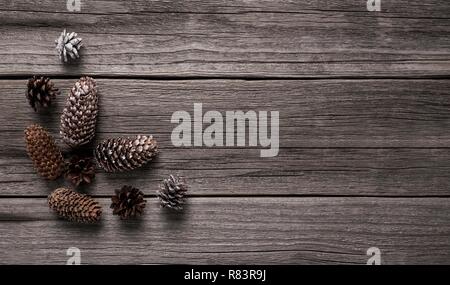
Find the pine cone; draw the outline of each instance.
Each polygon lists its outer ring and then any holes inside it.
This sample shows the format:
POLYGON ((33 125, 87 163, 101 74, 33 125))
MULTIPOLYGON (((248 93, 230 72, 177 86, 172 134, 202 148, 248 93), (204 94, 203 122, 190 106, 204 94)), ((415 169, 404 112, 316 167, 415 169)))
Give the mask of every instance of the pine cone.
POLYGON ((101 207, 98 202, 97 202, 90 197, 65 188, 58 188, 52 193, 48 197, 48 203, 49 207, 57 213, 61 217, 71 221, 82 223, 91 223, 99 221, 101 216, 102 211, 101 207))
POLYGON ((97 163, 101 167, 107 172, 119 172, 128 170, 132 170, 139 167, 152 160, 158 152, 157 143, 152 136, 139 135, 135 137, 121 138, 114 138, 105 140, 96 146, 94 153, 97 163))
POLYGON ((67 170, 65 176, 67 180, 68 180, 77 187, 82 183, 89 184, 91 183, 95 176, 95 165, 91 157, 80 157, 76 155, 70 159, 67 170))
POLYGON ((35 168, 40 175, 47 179, 53 180, 59 177, 64 170, 65 164, 60 150, 51 136, 44 128, 36 124, 35 124, 28 127, 25 131, 25 139, 27 147, 28 156, 32 159, 35 168))
POLYGON ((32 108, 36 111, 38 105, 41 107, 46 108, 51 105, 51 101, 55 99, 56 95, 60 94, 58 88, 55 88, 53 82, 48 77, 42 76, 32 76, 34 77, 28 80, 26 96, 32 108))
POLYGON ((133 218, 137 216, 137 215, 141 215, 146 204, 146 200, 144 200, 144 193, 138 189, 131 186, 123 186, 122 188, 115 191, 115 195, 111 198, 112 202, 111 207, 114 215, 119 215, 123 219, 133 218))
POLYGON ((160 191, 157 192, 157 195, 160 201, 160 203, 163 208, 167 207, 178 211, 183 209, 183 205, 185 201, 185 195, 188 189, 185 183, 181 178, 176 176, 170 175, 169 179, 164 179, 160 187, 160 191))
POLYGON ((72 60, 79 58, 79 51, 82 46, 82 40, 81 38, 77 38, 77 34, 74 32, 70 33, 66 33, 66 30, 64 29, 60 36, 57 40, 55 40, 56 45, 56 49, 58 53, 60 60, 64 62, 68 62, 70 58, 72 60))
POLYGON ((72 88, 69 93, 66 105, 61 116, 61 128, 60 133, 64 141, 71 147, 75 147, 89 143, 93 138, 95 134, 95 129, 98 110, 98 96, 96 82, 95 80, 89 77, 81 77, 72 88))

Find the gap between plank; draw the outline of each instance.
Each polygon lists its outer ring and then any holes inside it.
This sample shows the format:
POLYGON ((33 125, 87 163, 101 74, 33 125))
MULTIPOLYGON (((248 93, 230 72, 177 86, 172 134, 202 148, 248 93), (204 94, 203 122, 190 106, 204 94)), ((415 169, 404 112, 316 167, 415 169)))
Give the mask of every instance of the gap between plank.
MULTIPOLYGON (((322 13, 349 13, 360 14, 361 17, 368 18, 407 19, 416 19, 439 20, 448 20, 450 18, 446 17, 412 16, 414 17, 404 16, 388 16, 391 14, 387 13, 383 15, 372 15, 364 10, 350 10, 328 9, 304 9, 300 10, 246 10, 233 12, 201 11, 178 11, 174 10, 160 11, 155 10, 153 11, 145 11, 119 12, 104 13, 80 11, 76 14, 90 16, 88 15, 99 16, 136 15, 138 16, 156 14, 182 14, 205 15, 234 15, 257 14, 283 14, 312 15, 322 13)), ((0 9, 0 12, 46 13, 57 14, 71 14, 74 12, 64 11, 50 11, 15 9, 0 9)))
MULTIPOLYGON (((245 194, 216 195, 212 194, 204 194, 200 195, 195 195, 187 196, 187 199, 194 198, 218 199, 223 198, 269 198, 332 198, 369 198, 392 199, 434 199, 438 198, 445 199, 449 199, 450 195, 430 195, 426 196, 416 195, 329 195, 291 194, 257 194, 253 195, 245 194)), ((44 195, 0 195, 0 199, 47 199, 48 196, 44 195)), ((87 193, 79 192, 85 194, 93 198, 101 199, 106 198, 111 198, 112 194, 110 195, 90 195, 87 193)), ((155 193, 150 195, 144 195, 145 198, 156 198, 157 196, 155 193)))
MULTIPOLYGON (((253 81, 272 81, 295 80, 308 80, 312 81, 329 80, 450 80, 450 74, 436 75, 408 76, 316 76, 261 76, 257 75, 243 76, 238 75, 212 76, 195 76, 173 75, 126 75, 104 74, 93 75, 88 73, 76 75, 68 75, 46 74, 42 74, 53 79, 77 79, 84 75, 89 75, 95 77, 95 79, 114 79, 137 80, 162 81, 183 81, 206 80, 230 80, 253 81)), ((27 80, 34 74, 30 74, 0 75, 0 80, 27 80)))

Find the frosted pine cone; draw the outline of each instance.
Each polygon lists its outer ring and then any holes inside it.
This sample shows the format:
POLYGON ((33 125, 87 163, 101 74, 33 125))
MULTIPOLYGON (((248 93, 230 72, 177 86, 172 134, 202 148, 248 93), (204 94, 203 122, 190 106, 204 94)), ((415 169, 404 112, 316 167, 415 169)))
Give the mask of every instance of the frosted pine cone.
POLYGON ((188 189, 186 183, 179 177, 172 175, 170 175, 168 179, 164 179, 160 187, 160 189, 157 193, 160 203, 163 208, 168 208, 179 211, 183 209, 183 205, 185 202, 185 195, 188 189))
POLYGON ((44 128, 36 124, 28 127, 25 131, 25 138, 28 155, 32 159, 35 168, 40 175, 47 179, 53 180, 59 177, 64 170, 65 164, 60 150, 57 146, 53 138, 44 128))
POLYGON ((114 138, 105 140, 96 146, 94 153, 98 165, 107 172, 118 172, 136 169, 137 168, 152 160, 158 152, 157 143, 152 136, 139 135, 135 137, 121 138, 114 138))
POLYGON ((81 77, 70 90, 66 104, 61 117, 61 128, 60 133, 64 142, 70 146, 75 147, 89 143, 95 135, 95 131, 98 109, 98 95, 96 81, 90 77, 81 77))
POLYGON ((33 78, 29 79, 27 85, 27 91, 26 96, 32 108, 36 111, 38 106, 45 108, 49 107, 51 105, 51 101, 55 99, 56 95, 60 94, 59 90, 55 87, 50 78, 43 76, 33 76, 33 78))
POLYGON ((77 34, 75 32, 69 33, 67 33, 65 29, 64 29, 59 38, 55 41, 56 45, 56 49, 60 58, 60 60, 64 62, 68 62, 70 60, 68 59, 74 60, 80 57, 79 52, 79 51, 82 46, 82 40, 81 38, 77 38, 77 34))
POLYGON ((90 197, 65 188, 59 188, 49 195, 48 199, 48 203, 49 207, 57 213, 61 217, 70 221, 82 223, 91 223, 99 221, 101 216, 102 210, 100 204, 94 200, 90 197))

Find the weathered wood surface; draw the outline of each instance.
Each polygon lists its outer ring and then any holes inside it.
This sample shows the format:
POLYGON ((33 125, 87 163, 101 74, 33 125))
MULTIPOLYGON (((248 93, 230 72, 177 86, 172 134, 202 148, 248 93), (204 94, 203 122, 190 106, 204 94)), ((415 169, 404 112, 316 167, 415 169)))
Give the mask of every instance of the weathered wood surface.
MULTIPOLYGON (((82 191, 94 195, 112 195, 114 189, 130 184, 141 189, 147 194, 155 194, 162 179, 173 173, 177 173, 187 178, 191 189, 190 194, 196 196, 270 195, 275 196, 279 195, 386 196, 450 196, 450 149, 282 149, 278 158, 260 158, 258 152, 245 149, 163 149, 156 161, 141 169, 131 172, 116 174, 110 174, 99 171, 93 184, 82 191)), ((62 179, 50 182, 44 180, 36 174, 29 159, 23 152, 19 157, 5 157, 0 160, 0 174, 1 196, 47 195, 53 190, 66 182, 62 179)))
POLYGON ((67 248, 74 246, 82 250, 82 263, 233 264, 366 264, 366 249, 373 246, 381 248, 383 264, 450 264, 450 99, 450 1, 412 0, 383 1, 381 13, 366 12, 366 1, 341 0, 257 1, 235 0, 150 1, 142 0, 83 0, 81 13, 67 12, 66 1, 0 0, 0 263, 65 264, 67 248), (99 199, 105 210, 103 222, 98 225, 75 225, 58 219, 48 210, 45 197, 54 189, 67 183, 62 179, 48 183, 36 175, 24 150, 23 131, 28 124, 39 122, 58 138, 59 118, 67 92, 78 77, 87 74, 97 78, 101 94, 97 141, 111 136, 150 133, 158 139, 162 152, 155 162, 134 172, 119 174, 98 173, 93 185, 80 190, 99 199), (179 110, 193 112, 193 102, 202 103, 206 110, 274 110, 280 112, 280 153, 276 158, 259 158, 259 148, 174 148, 170 141, 172 112, 179 110), (143 190, 149 202, 145 215, 140 220, 124 222, 111 214, 108 200, 114 189, 129 183, 143 190), (161 180, 171 173, 179 173, 187 178, 190 186, 188 206, 183 215, 159 210, 154 194, 161 180), (50 113, 34 113, 25 100, 26 79, 35 74, 49 74, 63 93, 50 113), (86 46, 79 64, 61 65, 54 49, 54 41, 64 28, 78 32, 83 38, 86 46))
POLYGON ((82 12, 72 14, 65 9, 66 1, 7 1, 0 9, 0 34, 2 38, 0 53, 0 75, 17 76, 27 76, 31 73, 43 73, 63 76, 84 73, 101 76, 186 77, 280 77, 299 78, 346 77, 446 77, 450 75, 450 53, 449 20, 450 4, 446 1, 433 0, 419 1, 394 1, 397 3, 384 3, 384 13, 367 12, 365 1, 211 1, 177 1, 169 4, 165 1, 83 1, 82 12), (83 52, 82 64, 68 67, 60 64, 54 50, 54 42, 63 28, 76 31, 83 37, 86 47, 83 52))
POLYGON ((82 263, 108 264, 125 263, 161 263, 240 264, 244 263, 261 264, 365 264, 368 258, 365 253, 369 247, 377 246, 381 251, 383 264, 440 264, 449 262, 450 232, 450 199, 421 198, 417 199, 351 198, 191 198, 184 214, 178 215, 159 209, 154 198, 149 198, 144 219, 136 221, 122 221, 111 214, 108 199, 99 199, 105 210, 103 222, 99 225, 75 225, 58 219, 48 210, 45 199, 0 199, 0 231, 2 235, 0 242, 0 263, 55 264, 65 264, 67 247, 80 247, 82 263))
MULTIPOLYGON (((100 106, 98 130, 98 140, 111 136, 135 134, 144 132, 153 134, 158 140, 162 148, 172 147, 170 136, 175 125, 170 122, 173 112, 180 110, 189 112, 194 120, 193 111, 194 103, 203 103, 203 112, 218 110, 224 117, 226 111, 240 110, 269 111, 280 111, 280 148, 299 147, 450 147, 450 82, 446 80, 274 80, 245 81, 241 80, 213 80, 161 81, 112 79, 97 79, 100 93, 100 106)), ((68 91, 78 78, 68 80, 54 79, 55 84, 63 91, 50 113, 34 113, 25 98, 26 80, 0 80, 0 103, 0 128, 3 144, 0 153, 10 154, 23 151, 23 130, 28 124, 39 122, 46 126, 54 135, 59 132, 59 118, 65 103, 68 91)))
MULTIPOLYGON (((178 1, 156 0, 149 1, 147 0, 87 0, 89 1, 80 0, 82 9, 81 13, 88 14, 119 14, 172 13, 193 13, 234 14, 254 12, 304 13, 333 12, 367 12, 365 2, 357 3, 351 0, 327 0, 326 2, 322 0, 256 0, 252 1, 246 0, 229 0, 225 2, 220 0, 192 0, 178 1)), ((432 0, 399 0, 383 3, 383 13, 376 13, 378 17, 395 16, 421 17, 438 18, 448 18, 448 10, 450 6, 446 1, 432 0)), ((0 10, 5 11, 35 11, 44 12, 53 11, 59 13, 68 13, 65 1, 59 1, 41 0, 37 1, 27 0, 18 0, 14 1, 4 1, 0 10)))
MULTIPOLYGON (((100 113, 97 141, 109 137, 145 133, 154 134, 160 144, 161 152, 157 160, 141 170, 122 174, 99 173, 94 184, 85 191, 94 195, 109 195, 118 185, 133 184, 151 194, 155 192, 161 179, 174 171, 189 178, 193 195, 333 195, 412 196, 449 195, 450 149, 425 147, 447 147, 450 142, 450 98, 446 92, 449 82, 440 80, 387 80, 267 81, 218 80, 172 81, 122 80, 100 79, 98 83, 101 92, 100 113), (204 103, 204 111, 217 110, 223 113, 231 108, 238 110, 280 110, 280 153, 275 158, 260 158, 259 148, 174 148, 170 140, 171 131, 176 125, 169 122, 173 111, 186 110, 193 115, 193 102, 204 103), (389 147, 384 150, 375 147, 389 147)), ((24 98, 25 80, 2 80, 0 113, 2 140, 0 171, 1 195, 46 195, 63 181, 45 182, 36 174, 26 154, 23 133, 24 127, 36 121, 47 127, 63 147, 59 137, 59 116, 63 107, 67 91, 76 79, 66 80, 55 79, 55 83, 64 91, 57 101, 52 113, 34 113, 24 98)))

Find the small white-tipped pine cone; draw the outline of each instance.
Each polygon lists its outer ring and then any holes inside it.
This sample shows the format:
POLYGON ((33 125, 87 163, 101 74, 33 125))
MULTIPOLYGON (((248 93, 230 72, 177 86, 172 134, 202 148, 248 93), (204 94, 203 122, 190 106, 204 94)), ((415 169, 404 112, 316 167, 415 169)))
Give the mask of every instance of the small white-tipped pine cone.
POLYGON ((92 78, 87 76, 79 79, 71 89, 68 95, 67 101, 61 117, 61 124, 60 133, 64 142, 73 147, 81 146, 90 142, 95 135, 95 131, 98 109, 98 95, 96 81, 92 78))
POLYGON ((77 59, 80 57, 79 51, 82 46, 82 38, 77 38, 77 33, 73 32, 68 34, 64 28, 64 30, 56 41, 55 39, 56 47, 57 51, 61 61, 66 62, 77 59))
POLYGON ((160 187, 160 189, 157 193, 158 199, 159 197, 161 207, 166 208, 172 209, 177 211, 181 211, 185 202, 185 196, 188 189, 187 185, 184 179, 178 176, 170 175, 168 179, 164 179, 160 187))

